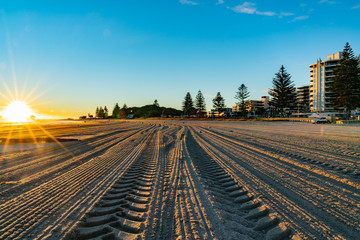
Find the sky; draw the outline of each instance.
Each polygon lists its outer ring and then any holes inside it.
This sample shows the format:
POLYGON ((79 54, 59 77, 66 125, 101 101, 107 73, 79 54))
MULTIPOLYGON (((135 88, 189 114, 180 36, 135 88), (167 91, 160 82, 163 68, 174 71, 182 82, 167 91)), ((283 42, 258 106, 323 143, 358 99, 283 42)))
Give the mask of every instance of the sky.
POLYGON ((36 1, 0 0, 0 110, 8 104, 9 99, 18 98, 25 100, 38 115, 73 117, 94 113, 97 106, 107 106, 111 111, 115 104, 133 106, 151 105, 156 98, 161 106, 181 109, 182 101, 188 91, 194 99, 199 89, 205 95, 207 111, 212 108, 212 100, 218 91, 225 99, 226 106, 231 107, 236 101, 235 94, 240 84, 246 84, 250 93, 250 99, 258 100, 272 87, 272 79, 282 64, 291 75, 296 86, 309 85, 309 66, 319 58, 326 59, 327 55, 342 51, 345 43, 349 42, 355 53, 360 54, 360 0, 297 0, 251 1, 223 0, 175 0, 67 1, 36 1))

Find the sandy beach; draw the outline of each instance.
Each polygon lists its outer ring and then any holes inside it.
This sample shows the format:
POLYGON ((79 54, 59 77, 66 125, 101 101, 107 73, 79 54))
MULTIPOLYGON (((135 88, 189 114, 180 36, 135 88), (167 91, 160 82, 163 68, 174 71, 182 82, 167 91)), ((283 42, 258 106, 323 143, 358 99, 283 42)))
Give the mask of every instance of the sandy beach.
POLYGON ((360 234, 360 126, 318 125, 296 122, 252 122, 138 120, 118 121, 104 120, 100 121, 77 121, 47 122, 25 125, 1 125, 0 136, 2 140, 0 160, 0 239, 356 239, 360 234))

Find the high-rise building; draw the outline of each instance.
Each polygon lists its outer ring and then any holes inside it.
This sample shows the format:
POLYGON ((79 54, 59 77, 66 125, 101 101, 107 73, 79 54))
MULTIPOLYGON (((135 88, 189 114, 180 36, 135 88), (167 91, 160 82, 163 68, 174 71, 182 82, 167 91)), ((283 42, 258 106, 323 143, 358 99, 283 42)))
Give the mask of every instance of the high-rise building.
POLYGON ((302 86, 297 88, 297 103, 298 111, 301 112, 308 112, 310 109, 310 93, 309 86, 302 86))
POLYGON ((334 54, 328 55, 326 61, 323 61, 319 58, 316 63, 310 65, 310 110, 313 112, 326 112, 334 110, 330 101, 331 99, 330 92, 329 88, 334 79, 333 71, 339 65, 339 61, 342 57, 342 51, 334 54))

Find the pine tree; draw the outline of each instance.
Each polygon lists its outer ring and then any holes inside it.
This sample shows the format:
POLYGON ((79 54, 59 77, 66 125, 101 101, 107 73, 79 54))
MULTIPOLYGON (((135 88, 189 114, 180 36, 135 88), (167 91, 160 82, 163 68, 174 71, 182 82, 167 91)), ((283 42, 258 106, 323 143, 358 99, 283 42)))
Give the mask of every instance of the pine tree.
POLYGON ((291 76, 285 69, 283 65, 282 65, 279 71, 275 75, 273 79, 273 87, 274 88, 270 89, 269 93, 272 97, 270 104, 276 108, 280 110, 281 117, 285 117, 285 108, 291 108, 295 106, 296 102, 296 89, 294 84, 292 80, 291 81, 291 76))
POLYGON ((334 81, 330 86, 331 98, 330 100, 333 105, 335 109, 343 108, 347 114, 347 118, 350 116, 351 110, 357 107, 360 107, 360 74, 359 61, 354 55, 353 51, 348 42, 347 42, 342 53, 342 57, 339 62, 340 65, 334 70, 334 81))
POLYGON ((240 88, 239 86, 237 93, 236 91, 235 99, 239 100, 240 101, 236 103, 241 106, 240 107, 240 108, 243 115, 245 115, 245 101, 250 95, 249 91, 248 91, 246 86, 243 84, 241 84, 240 88))
POLYGON ((108 110, 106 106, 104 108, 104 114, 103 118, 107 118, 108 116, 108 110))
POLYGON ((187 115, 193 111, 194 109, 193 105, 193 101, 190 93, 188 91, 184 99, 182 108, 185 115, 187 115))
POLYGON ((114 118, 120 118, 120 108, 118 104, 119 103, 116 103, 113 109, 112 116, 114 118))
POLYGON ((205 99, 201 91, 199 90, 197 95, 195 99, 195 108, 201 112, 205 112, 206 108, 205 99))
POLYGON ((128 108, 126 104, 124 104, 120 111, 120 114, 121 118, 125 119, 127 115, 128 111, 128 108))
POLYGON ((99 107, 96 108, 95 117, 98 118, 99 118, 99 107))
POLYGON ((104 118, 104 110, 101 106, 99 109, 99 118, 104 118))
POLYGON ((222 97, 220 92, 218 92, 214 99, 211 101, 213 101, 213 105, 214 109, 218 111, 222 111, 225 107, 225 101, 223 97, 222 97))

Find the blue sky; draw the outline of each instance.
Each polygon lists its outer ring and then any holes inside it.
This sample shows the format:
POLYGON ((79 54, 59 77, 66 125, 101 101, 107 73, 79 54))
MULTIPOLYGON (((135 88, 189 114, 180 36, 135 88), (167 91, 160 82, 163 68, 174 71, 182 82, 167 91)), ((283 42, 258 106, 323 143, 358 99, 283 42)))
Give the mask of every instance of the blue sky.
MULTIPOLYGON (((75 117, 95 111, 96 106, 106 106, 111 110, 115 103, 139 106, 152 103, 157 98, 161 106, 180 108, 186 92, 190 92, 194 98, 199 88, 205 96, 208 110, 212 107, 211 99, 219 90, 226 101, 226 106, 232 106, 235 102, 234 96, 238 86, 244 83, 251 93, 250 99, 259 99, 272 85, 272 78, 283 63, 297 86, 309 84, 309 65, 319 57, 325 59, 328 55, 342 50, 346 42, 350 43, 356 54, 360 54, 360 1, 330 0, 311 1, 307 0, 280 1, 188 0, 139 1, 135 0, 109 1, 51 1, 8 1, 1 1, 0 40, 0 77, 13 91, 14 76, 18 86, 26 95, 32 92, 32 107, 42 113, 75 117)), ((6 95, 4 84, 0 84, 0 91, 6 95)), ((0 106, 6 104, 4 97, 0 101, 0 106)))

